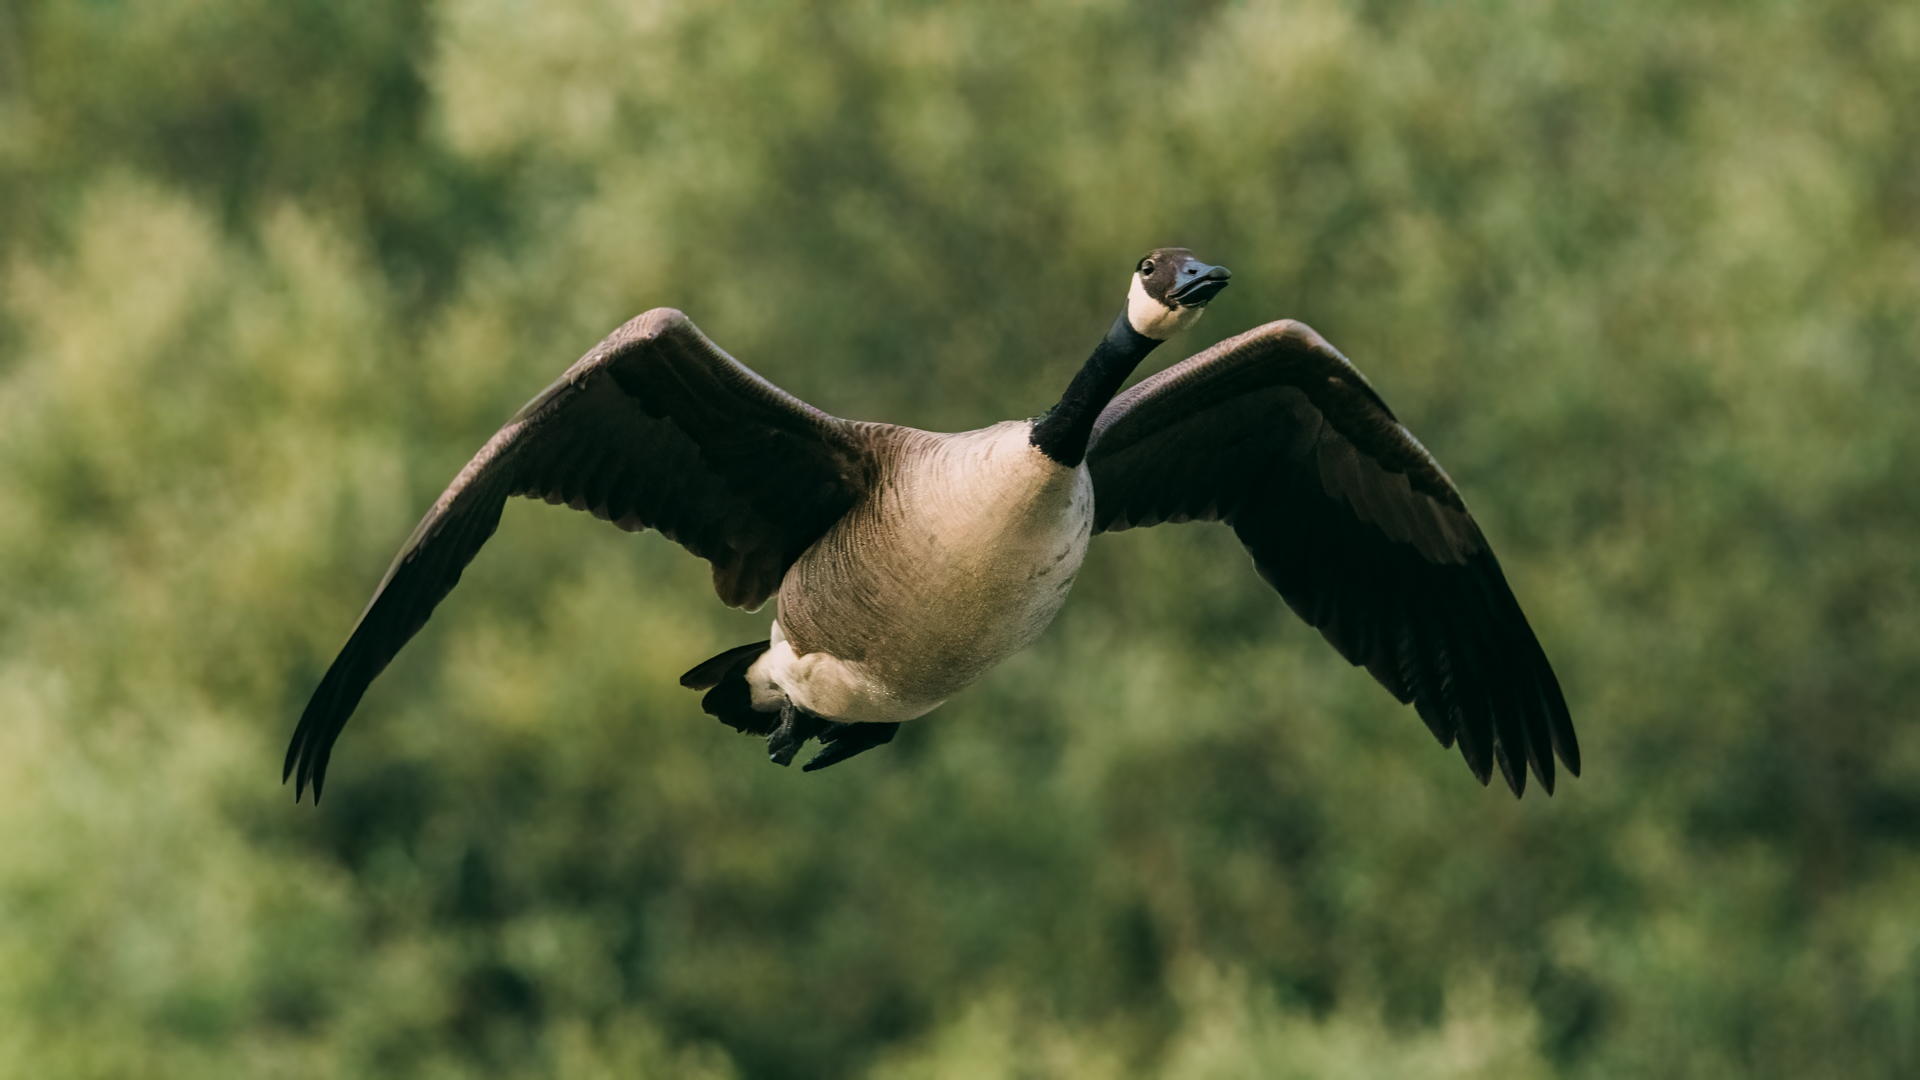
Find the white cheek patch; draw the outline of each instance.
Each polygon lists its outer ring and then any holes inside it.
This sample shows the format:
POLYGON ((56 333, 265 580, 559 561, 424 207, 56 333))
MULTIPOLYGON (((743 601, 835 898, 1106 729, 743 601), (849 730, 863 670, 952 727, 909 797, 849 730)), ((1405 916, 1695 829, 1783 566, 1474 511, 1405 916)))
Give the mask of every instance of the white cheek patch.
POLYGON ((1134 273, 1130 287, 1127 312, 1129 323, 1136 332, 1153 339, 1163 341, 1196 323, 1205 310, 1200 307, 1171 307, 1147 294, 1140 274, 1134 273))

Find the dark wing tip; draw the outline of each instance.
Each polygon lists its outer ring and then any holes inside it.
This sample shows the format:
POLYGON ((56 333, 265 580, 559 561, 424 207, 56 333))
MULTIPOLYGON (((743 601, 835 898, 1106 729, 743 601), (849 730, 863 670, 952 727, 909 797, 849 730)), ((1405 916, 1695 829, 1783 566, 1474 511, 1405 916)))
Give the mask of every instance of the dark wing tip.
MULTIPOLYGON (((1549 677, 1545 686, 1551 745, 1554 752, 1572 775, 1576 777, 1581 776, 1581 755, 1569 709, 1556 679, 1551 678, 1550 668, 1549 677)), ((1541 661, 1544 666, 1545 661, 1543 654, 1541 661)))
MULTIPOLYGON (((1427 577, 1427 604, 1442 628, 1429 645, 1444 651, 1446 667, 1458 683, 1457 700, 1450 704, 1465 752, 1469 733, 1483 737, 1496 767, 1516 798, 1524 797, 1529 770, 1549 797, 1556 789, 1555 755, 1577 776, 1579 763, 1566 703, 1553 669, 1491 552, 1482 550, 1460 567, 1433 569, 1427 577)), ((1470 755, 1467 763, 1485 784, 1485 759, 1476 762, 1470 755)))
POLYGON ((351 640, 323 679, 303 713, 289 744, 283 767, 283 785, 290 779, 295 783, 295 802, 299 802, 307 786, 311 784, 315 806, 320 800, 332 747, 371 679, 354 677, 362 666, 355 641, 351 640))
MULTIPOLYGON (((303 723, 296 731, 289 743, 283 767, 282 784, 286 784, 292 778, 295 782, 295 799, 296 805, 301 801, 308 778, 309 771, 306 764, 307 749, 305 735, 306 727, 303 723)), ((316 806, 320 795, 316 786, 315 802, 316 806)))
POLYGON ((292 779, 295 786, 295 805, 301 801, 306 787, 310 781, 313 789, 313 802, 316 807, 321 797, 326 762, 320 758, 313 740, 308 739, 308 726, 303 722, 290 742, 283 770, 282 785, 292 779))

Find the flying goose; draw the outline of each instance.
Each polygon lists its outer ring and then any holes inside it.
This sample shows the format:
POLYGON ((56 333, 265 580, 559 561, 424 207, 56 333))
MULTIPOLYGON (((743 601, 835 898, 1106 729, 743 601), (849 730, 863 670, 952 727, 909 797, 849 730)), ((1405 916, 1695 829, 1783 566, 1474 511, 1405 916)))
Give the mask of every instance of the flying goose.
POLYGON ((1262 577, 1345 657, 1415 708, 1444 748, 1455 743, 1482 785, 1496 766, 1518 797, 1529 768, 1551 794, 1555 755, 1577 776, 1580 756, 1562 691, 1489 546, 1447 475, 1344 356, 1303 323, 1279 320, 1230 338, 1119 393, 1130 373, 1159 343, 1195 323, 1231 275, 1176 247, 1153 250, 1135 265, 1125 308, 1053 407, 1041 416, 951 435, 835 418, 785 393, 719 349, 678 310, 659 308, 629 320, 517 413, 460 472, 409 537, 299 720, 282 773, 319 800, 333 744, 370 683, 421 627, 495 529, 508 496, 536 497, 591 513, 630 532, 654 528, 708 562, 721 601, 751 611, 778 596, 769 640, 733 648, 694 667, 680 681, 705 693, 703 709, 741 732, 766 737, 771 759, 785 766, 810 737, 823 747, 803 768, 820 769, 891 740, 901 722, 923 715, 1038 636, 1061 608, 1092 534, 1166 522, 1217 520, 1234 528, 1262 577))

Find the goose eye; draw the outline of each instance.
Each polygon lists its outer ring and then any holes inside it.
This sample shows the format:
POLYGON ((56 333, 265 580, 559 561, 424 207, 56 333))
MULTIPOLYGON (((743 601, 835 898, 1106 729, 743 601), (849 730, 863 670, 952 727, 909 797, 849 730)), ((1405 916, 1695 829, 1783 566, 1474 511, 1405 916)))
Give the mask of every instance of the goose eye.
POLYGON ((1154 270, 1154 265, 1151 259, 1142 261, 1138 269, 1139 273, 1144 276, 1151 276, 1154 270))

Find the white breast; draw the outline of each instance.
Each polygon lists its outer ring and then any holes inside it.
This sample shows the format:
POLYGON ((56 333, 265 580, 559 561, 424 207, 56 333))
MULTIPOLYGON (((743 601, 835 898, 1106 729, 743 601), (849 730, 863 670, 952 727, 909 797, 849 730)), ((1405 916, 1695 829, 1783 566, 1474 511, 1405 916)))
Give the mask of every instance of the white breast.
POLYGON ((795 563, 782 584, 774 646, 748 672, 758 708, 776 707, 781 696, 821 716, 842 720, 893 721, 920 716, 1040 635, 1058 611, 1084 557, 1092 520, 1092 489, 1086 469, 1061 467, 1030 446, 1031 424, 1021 420, 955 436, 906 431, 900 460, 871 495, 795 563))

